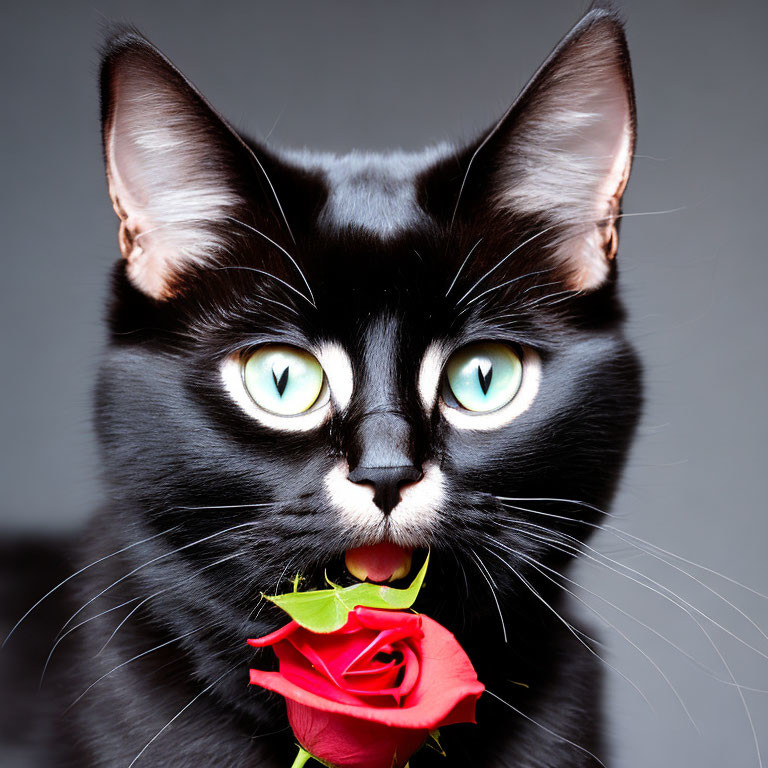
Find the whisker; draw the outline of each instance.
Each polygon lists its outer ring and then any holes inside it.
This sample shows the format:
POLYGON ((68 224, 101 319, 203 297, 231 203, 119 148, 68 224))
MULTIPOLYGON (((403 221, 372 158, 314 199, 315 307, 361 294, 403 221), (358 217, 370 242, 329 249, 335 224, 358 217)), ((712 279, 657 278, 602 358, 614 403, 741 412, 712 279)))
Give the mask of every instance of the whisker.
POLYGON ((182 584, 187 582, 206 570, 243 554, 239 552, 207 565, 189 576, 181 582, 158 591, 142 599, 135 597, 86 619, 80 622, 58 636, 45 661, 41 674, 38 687, 42 688, 45 676, 55 651, 59 645, 66 637, 79 628, 113 611, 139 600, 141 601, 124 617, 96 655, 100 655, 124 624, 144 605, 150 600, 172 589, 176 589, 182 584))
POLYGON ((445 294, 445 299, 450 294, 456 283, 463 269, 475 250, 483 240, 482 236, 472 247, 462 262, 449 287, 445 294))
MULTIPOLYGON (((624 532, 614 526, 602 526, 583 520, 512 505, 503 504, 512 508, 539 515, 577 523, 592 528, 600 530, 606 530, 623 542, 635 547, 640 551, 662 562, 681 573, 708 591, 741 616, 757 630, 764 639, 768 640, 768 634, 748 615, 741 609, 709 585, 697 578, 692 574, 657 554, 641 547, 637 541, 653 547, 650 543, 631 535, 629 539, 623 537, 624 532)), ((751 650, 768 659, 768 655, 762 652, 720 625, 710 617, 705 614, 701 614, 711 622, 743 644, 751 650)), ((577 539, 566 534, 559 534, 570 538, 582 546, 606 558, 606 556, 577 539)), ((524 520, 519 523, 540 528, 549 533, 557 533, 549 529, 524 520)), ((765 596, 733 580, 737 584, 761 597, 765 596)), ((674 557, 674 553, 663 551, 671 557, 674 557)), ((691 561, 690 565, 697 566, 697 564, 691 561)), ((713 571, 714 575, 723 575, 718 573, 713 571)), ((678 558, 684 562, 685 558, 678 558)))
POLYGON ((152 744, 190 707, 200 698, 212 689, 222 680, 239 666, 240 662, 229 668, 221 675, 196 695, 163 726, 145 745, 137 754, 127 768, 132 768, 152 744))
POLYGON ((180 526, 175 526, 167 530, 156 534, 139 541, 133 543, 115 551, 108 555, 104 556, 81 568, 60 582, 34 603, 16 623, 4 639, 0 648, 3 648, 10 638, 27 617, 43 602, 54 593, 68 582, 89 569, 109 559, 161 536, 166 535, 177 529, 180 526))
MULTIPOLYGON (((618 569, 583 552, 582 557, 592 560, 614 572, 627 578, 641 586, 648 589, 669 601, 689 616, 705 636, 720 660, 736 690, 745 713, 752 735, 759 768, 764 768, 758 739, 752 715, 744 695, 745 686, 738 683, 727 660, 710 634, 701 623, 691 612, 691 609, 728 634, 760 655, 766 655, 754 648, 674 592, 646 575, 598 552, 591 547, 587 547, 606 560, 639 576, 646 581, 641 581, 618 569), (660 588, 655 589, 651 584, 660 588)), ((570 547, 575 552, 580 552, 576 548, 570 547)), ((566 543, 563 547, 569 547, 566 543)))
POLYGON ((538 283, 525 289, 521 291, 519 295, 522 296, 531 292, 535 290, 540 290, 544 288, 562 284, 562 280, 556 280, 543 283, 538 283))
POLYGON ((533 501, 540 501, 572 504, 589 509, 607 517, 617 517, 617 515, 602 509, 592 504, 582 501, 563 498, 547 497, 512 497, 494 496, 494 498, 506 501, 526 502, 533 501))
MULTIPOLYGON (((144 605, 151 600, 172 589, 176 589, 181 585, 175 584, 156 592, 144 598, 123 618, 97 653, 97 656, 103 652, 119 631, 136 612, 144 605)), ((218 565, 241 556, 244 552, 237 552, 207 565, 190 576, 181 583, 185 583, 191 580, 205 571, 218 565)))
POLYGON ((282 252, 291 262, 301 277, 309 293, 312 305, 316 307, 314 296, 305 274, 294 257, 284 248, 267 235, 256 228, 231 216, 226 216, 232 221, 256 233, 282 252))
POLYGON ((262 269, 240 265, 229 265, 209 268, 218 271, 238 270, 251 272, 261 274, 274 280, 282 285, 309 303, 315 309, 317 308, 313 301, 302 292, 286 281, 267 271, 262 269))
POLYGON ((749 586, 737 580, 711 568, 672 552, 630 533, 621 530, 611 525, 605 525, 603 529, 626 536, 668 556, 709 573, 745 590, 765 600, 768 600, 768 595, 764 594, 749 586))
MULTIPOLYGON (((600 552, 587 544, 567 534, 558 534, 577 543, 576 545, 561 542, 562 546, 569 547, 573 554, 580 554, 583 558, 596 559, 582 550, 585 549, 616 566, 634 574, 662 590, 664 594, 653 590, 679 607, 682 608, 678 601, 693 611, 738 642, 758 655, 768 660, 768 654, 755 647, 725 627, 713 618, 679 595, 669 588, 645 574, 600 552), (668 595, 672 595, 675 599, 671 599, 668 595)), ((627 573, 621 574, 650 589, 649 585, 631 578, 627 573)), ((542 527, 525 521, 519 521, 523 524, 533 527, 542 527)), ((551 529, 545 529, 548 533, 552 533, 551 529)), ((530 535, 535 537, 535 533, 530 535)))
POLYGON ((629 616, 627 612, 623 611, 610 601, 580 585, 556 570, 547 566, 524 553, 520 553, 521 557, 526 560, 543 576, 561 588, 587 608, 617 632, 621 637, 641 654, 656 670, 673 693, 695 730, 701 735, 701 732, 679 692, 659 665, 641 648, 620 629, 606 619, 605 616, 571 590, 566 588, 550 576, 539 569, 543 569, 570 583, 594 597, 601 600, 610 606, 629 616))
POLYGON ((255 152, 248 147, 251 157, 254 159, 262 173, 271 191, 283 221, 291 239, 295 244, 296 241, 287 219, 286 215, 281 204, 274 186, 261 161, 255 152))
POLYGON ((38 683, 38 689, 42 688, 45 676, 50 663, 56 649, 65 638, 79 628, 92 621, 132 603, 140 598, 135 597, 103 611, 78 623, 62 634, 57 637, 44 663, 38 683))
POLYGON ((497 290, 498 290, 527 278, 552 271, 552 269, 546 269, 527 273, 527 274, 507 280, 499 284, 487 289, 471 299, 467 303, 468 306, 481 299, 485 296, 497 290))
MULTIPOLYGON (((656 629, 601 595, 587 588, 570 578, 549 568, 539 561, 535 561, 539 566, 551 571, 581 590, 604 603, 650 632, 666 643, 673 649, 718 683, 729 686, 734 686, 734 683, 719 676, 711 669, 656 629)), ((768 689, 762 689, 741 684, 736 684, 745 690, 758 693, 768 694, 768 689)), ((495 542, 497 546, 512 552, 508 547, 499 542, 495 542)))
POLYGON ((223 505, 201 506, 180 506, 171 508, 176 511, 202 511, 222 509, 260 508, 261 507, 276 506, 281 502, 266 502, 264 503, 253 503, 243 504, 223 505))
POLYGON ((655 709, 645 694, 629 677, 598 654, 580 635, 584 635, 589 641, 594 642, 594 638, 590 637, 580 630, 576 630, 535 588, 529 581, 501 556, 488 547, 484 547, 488 552, 498 558, 517 578, 548 610, 552 612, 555 616, 588 652, 600 661, 608 668, 617 674, 634 688, 651 710, 655 712, 655 709))
MULTIPOLYGON (((555 228, 556 227, 547 227, 528 238, 519 244, 509 252, 490 269, 483 274, 456 303, 457 307, 488 277, 508 259, 521 249, 534 240, 555 228)), ((553 271, 551 270, 544 270, 541 272, 553 271)), ((534 274, 539 274, 539 271, 534 274)))
POLYGON ((570 289, 572 290, 568 290, 558 291, 536 299, 525 304, 525 309, 532 309, 541 305, 542 303, 547 302, 547 306, 554 306, 568 299, 581 294, 582 291, 570 289), (555 301, 547 301, 558 297, 563 297, 555 301))
MULTIPOLYGON (((288 311, 297 316, 300 316, 300 313, 294 308, 285 303, 269 297, 262 295, 258 296, 259 301, 266 301, 282 308, 288 311)), ((270 318, 276 321, 280 320, 277 316, 271 313, 267 313, 270 318)))
POLYGON ((665 215, 687 211, 690 207, 686 206, 679 206, 674 208, 650 211, 634 212, 624 212, 613 217, 614 220, 631 217, 640 217, 661 215, 665 215))
MULTIPOLYGON (((545 234, 563 226, 563 223, 558 223, 544 228, 520 243, 502 258, 490 269, 484 273, 456 303, 456 306, 460 305, 475 289, 481 283, 512 256, 524 247, 545 234)), ((554 267, 537 272, 533 272, 523 277, 554 271, 554 267)), ((571 235, 568 239, 578 236, 578 233, 571 235)), ((578 224, 581 220, 576 220, 571 224, 578 224)))
POLYGON ((129 611, 126 616, 122 619, 96 654, 99 657, 109 644, 119 631, 135 613, 139 611, 147 602, 169 590, 171 588, 165 588, 154 593, 140 600, 140 602, 129 611))
POLYGON ((141 658, 149 654, 168 646, 206 628, 204 627, 199 627, 162 643, 146 651, 144 651, 119 664, 93 682, 65 709, 63 714, 65 714, 71 709, 95 686, 116 671, 141 658))
POLYGON ((462 561, 454 551, 453 553, 454 559, 457 565, 460 569, 463 576, 463 580, 465 588, 465 595, 467 600, 469 600, 471 595, 469 585, 467 574, 462 561))
POLYGON ((497 609, 501 624, 504 643, 508 644, 508 638, 504 619, 500 605, 495 591, 497 587, 490 573, 485 565, 475 551, 476 550, 469 548, 477 564, 481 574, 488 585, 497 609))
POLYGON ((486 693, 501 702, 519 715, 558 740, 566 743, 584 753, 593 759, 601 766, 606 767, 604 763, 595 755, 590 751, 540 723, 493 692, 486 688, 486 693))
POLYGON ((462 626, 466 628, 467 622, 466 606, 470 599, 471 595, 467 573, 463 562, 459 557, 456 551, 452 549, 453 558, 462 575, 465 589, 465 600, 460 601, 462 626))
POLYGON ((756 754, 759 768, 763 768, 763 763, 759 741, 751 712, 745 698, 743 686, 737 683, 731 668, 724 656, 718 647, 714 646, 716 652, 724 666, 728 675, 733 682, 735 686, 747 718, 752 735, 756 754))
MULTIPOLYGON (((674 209, 628 213, 622 213, 615 216, 575 219, 562 221, 544 228, 525 240, 508 253, 489 270, 479 278, 457 303, 461 304, 474 290, 482 282, 508 259, 526 245, 547 233, 557 229, 572 227, 582 224, 584 228, 568 234, 567 240, 574 239, 589 231, 590 228, 603 222, 614 222, 622 218, 643 216, 662 215, 684 211, 687 207, 679 207, 674 209)), ((459 193, 454 211, 455 216, 466 179, 466 174, 459 193)), ((467 174, 477 152, 482 147, 482 143, 473 155, 467 170, 467 174)), ((454 218, 451 219, 450 231, 452 231, 454 218)))
POLYGON ((471 169, 477 156, 501 125, 506 117, 506 113, 489 131, 474 151, 467 165, 457 196, 449 226, 449 233, 452 233, 456 217, 463 192, 471 169))
POLYGON ((283 569, 279 576, 275 584, 275 594, 279 594, 280 584, 285 575, 294 561, 295 557, 291 557, 286 564, 283 569))
POLYGON ((252 610, 249 616, 249 621, 255 621, 261 614, 264 609, 269 602, 262 596, 252 610))
POLYGON ((713 588, 684 569, 670 561, 664 557, 628 539, 623 538, 620 531, 616 530, 609 531, 619 539, 640 549, 648 555, 674 569, 693 581, 723 602, 729 607, 743 617, 768 642, 768 636, 762 628, 748 615, 741 609, 713 588))
MULTIPOLYGON (((728 631, 713 619, 705 614, 689 602, 658 582, 643 574, 598 552, 596 553, 606 560, 629 571, 636 573, 650 583, 645 583, 601 560, 581 551, 581 557, 592 564, 604 567, 653 592, 668 601, 681 610, 693 621, 706 638, 720 659, 729 675, 731 681, 726 681, 711 673, 714 679, 737 689, 760 693, 768 693, 768 691, 744 685, 735 680, 728 664, 711 635, 691 611, 695 612, 760 655, 760 651, 747 644, 742 640, 728 631), (661 591, 650 585, 657 585, 661 591)), ((566 553, 579 554, 576 548, 564 542, 559 542, 556 546, 553 540, 540 537, 529 533, 528 535, 540 541, 549 543, 554 549, 566 553)), ((708 672, 707 667, 683 652, 688 658, 708 672)))
MULTIPOLYGON (((506 503, 502 503, 503 507, 544 517, 582 525, 593 528, 597 530, 602 530, 603 526, 569 516, 543 511, 506 503)), ((514 522, 526 522, 517 520, 514 522)))
POLYGON ((143 231, 139 232, 134 235, 134 240, 140 243, 142 238, 158 231, 163 230, 169 227, 177 226, 177 221, 171 221, 147 229, 143 231))
POLYGON ((160 561, 180 552, 205 542, 232 531, 248 527, 252 527, 259 524, 255 521, 250 521, 226 528, 216 533, 208 535, 188 544, 182 546, 170 552, 159 555, 136 567, 124 575, 102 590, 96 595, 87 601, 69 618, 61 628, 60 632, 64 630, 74 619, 78 615, 89 605, 109 591, 115 586, 136 573, 156 562, 160 561))
POLYGON ((279 734, 291 730, 291 726, 288 725, 280 729, 273 731, 259 734, 255 734, 251 735, 250 740, 254 741, 258 739, 267 737, 279 734))

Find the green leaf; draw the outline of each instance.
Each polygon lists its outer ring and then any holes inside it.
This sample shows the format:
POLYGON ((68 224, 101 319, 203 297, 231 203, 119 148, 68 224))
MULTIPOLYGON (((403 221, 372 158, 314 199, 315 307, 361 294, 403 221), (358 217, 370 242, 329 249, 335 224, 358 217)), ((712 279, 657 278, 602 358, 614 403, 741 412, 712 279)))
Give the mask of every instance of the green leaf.
POLYGON ((430 732, 429 737, 425 745, 426 747, 435 751, 444 757, 447 756, 440 742, 440 730, 434 730, 430 732))
POLYGON ((296 591, 280 595, 264 597, 286 612, 301 626, 315 633, 328 633, 336 631, 345 625, 349 614, 355 607, 362 606, 371 608, 404 610, 411 607, 415 601, 424 581, 429 560, 429 552, 423 565, 411 584, 408 588, 401 589, 370 583, 360 583, 344 588, 334 585, 329 589, 301 592, 296 591))

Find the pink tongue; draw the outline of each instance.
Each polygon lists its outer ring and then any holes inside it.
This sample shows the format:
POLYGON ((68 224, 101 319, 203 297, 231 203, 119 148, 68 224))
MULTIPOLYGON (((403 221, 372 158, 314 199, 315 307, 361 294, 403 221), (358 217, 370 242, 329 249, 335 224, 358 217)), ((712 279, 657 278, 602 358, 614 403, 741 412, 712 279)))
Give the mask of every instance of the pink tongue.
POLYGON ((347 570, 360 581, 389 582, 406 577, 410 571, 412 559, 412 550, 393 544, 385 542, 376 545, 351 549, 346 552, 345 559, 347 570))

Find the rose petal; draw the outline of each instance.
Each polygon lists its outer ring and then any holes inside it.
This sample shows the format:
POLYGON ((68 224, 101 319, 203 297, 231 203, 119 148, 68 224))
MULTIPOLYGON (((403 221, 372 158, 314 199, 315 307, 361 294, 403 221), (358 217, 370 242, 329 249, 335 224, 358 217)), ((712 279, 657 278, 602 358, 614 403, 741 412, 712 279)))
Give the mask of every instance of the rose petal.
POLYGON ((355 705, 364 703, 355 694, 326 676, 320 670, 313 668, 299 652, 288 643, 283 643, 275 647, 280 663, 280 673, 293 683, 331 699, 345 703, 355 705))
POLYGON ((353 613, 361 626, 381 630, 410 624, 417 631, 423 628, 420 652, 421 669, 418 683, 405 699, 402 707, 384 708, 368 705, 352 704, 331 700, 295 684, 279 673, 252 671, 252 682, 279 693, 291 701, 319 710, 400 728, 432 730, 446 724, 460 722, 474 722, 475 703, 485 688, 478 680, 470 661, 450 631, 426 616, 358 607, 353 613))
POLYGON ((360 626, 379 631, 392 628, 397 629, 407 629, 415 631, 420 630, 422 622, 423 615, 401 611, 368 608, 361 606, 354 609, 350 616, 354 615, 360 626))
POLYGON ((429 731, 392 728, 308 708, 288 700, 287 705, 289 721, 295 734, 301 734, 302 746, 314 755, 339 768, 383 768, 402 767, 427 738, 429 731))
POLYGON ((395 628, 385 629, 377 633, 373 638, 369 645, 362 651, 358 655, 348 666, 344 673, 351 671, 355 666, 359 667, 364 665, 369 666, 371 658, 381 651, 384 646, 389 645, 393 645, 398 642, 407 638, 420 639, 422 634, 420 627, 416 633, 412 628, 402 627, 404 628, 395 628))
POLYGON ((254 647, 266 647, 284 640, 300 628, 300 626, 296 621, 292 621, 274 632, 260 638, 252 639, 248 639, 247 643, 254 647))
POLYGON ((376 632, 372 630, 362 629, 358 626, 358 630, 355 634, 338 636, 334 634, 321 635, 315 634, 303 629, 293 634, 289 640, 294 647, 314 664, 323 668, 329 676, 340 682, 345 670, 376 638, 376 632))

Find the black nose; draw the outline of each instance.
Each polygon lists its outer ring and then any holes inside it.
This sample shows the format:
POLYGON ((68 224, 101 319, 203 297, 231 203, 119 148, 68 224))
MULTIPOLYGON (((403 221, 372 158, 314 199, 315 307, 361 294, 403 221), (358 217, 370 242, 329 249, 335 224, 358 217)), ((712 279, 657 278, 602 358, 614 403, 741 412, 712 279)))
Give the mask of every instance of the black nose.
POLYGON ((418 482, 423 477, 423 471, 412 465, 399 466, 371 467, 359 466, 349 473, 348 477, 351 482, 372 485, 374 489, 374 502, 381 510, 387 516, 400 501, 400 490, 403 485, 418 482))

